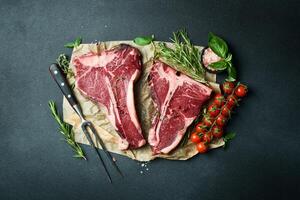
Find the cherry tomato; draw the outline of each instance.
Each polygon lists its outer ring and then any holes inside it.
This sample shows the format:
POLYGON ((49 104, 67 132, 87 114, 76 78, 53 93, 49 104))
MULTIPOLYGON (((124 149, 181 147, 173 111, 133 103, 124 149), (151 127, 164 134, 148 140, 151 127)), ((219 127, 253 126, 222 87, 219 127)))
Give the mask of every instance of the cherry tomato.
POLYGON ((206 116, 203 118, 203 123, 208 127, 210 127, 212 124, 212 119, 210 117, 206 116))
POLYGON ((210 133, 205 133, 203 136, 203 141, 206 143, 210 143, 212 139, 212 134, 210 133))
POLYGON ((212 133, 214 137, 218 138, 222 137, 223 133, 223 128, 221 126, 215 125, 214 125, 211 130, 212 133))
POLYGON ((213 118, 217 116, 220 112, 220 110, 216 104, 211 104, 208 108, 208 114, 211 115, 209 116, 213 118))
POLYGON ((201 142, 196 145, 198 146, 196 146, 199 153, 203 153, 207 152, 208 148, 206 144, 203 142, 201 142))
POLYGON ((199 136, 197 132, 193 132, 190 137, 190 139, 193 143, 197 143, 201 142, 201 138, 199 136))
POLYGON ((237 97, 234 95, 229 95, 227 98, 227 105, 229 109, 232 109, 237 103, 237 97))
POLYGON ((225 104, 225 99, 223 95, 219 93, 217 93, 214 98, 214 99, 213 103, 219 107, 219 108, 225 104))
POLYGON ((230 116, 230 114, 231 110, 227 107, 229 106, 223 106, 221 110, 221 114, 226 118, 230 116))
POLYGON ((216 120, 216 124, 222 127, 224 126, 227 120, 224 116, 220 115, 219 115, 216 120))
POLYGON ((203 123, 204 122, 201 122, 197 124, 195 128, 195 131, 199 133, 203 131, 205 131, 206 127, 203 123))
POLYGON ((247 91, 247 86, 246 86, 242 84, 238 85, 238 86, 235 90, 235 95, 238 97, 244 97, 246 95, 247 91))
POLYGON ((232 93, 235 86, 233 82, 229 82, 227 81, 223 83, 222 88, 223 92, 228 95, 232 93))

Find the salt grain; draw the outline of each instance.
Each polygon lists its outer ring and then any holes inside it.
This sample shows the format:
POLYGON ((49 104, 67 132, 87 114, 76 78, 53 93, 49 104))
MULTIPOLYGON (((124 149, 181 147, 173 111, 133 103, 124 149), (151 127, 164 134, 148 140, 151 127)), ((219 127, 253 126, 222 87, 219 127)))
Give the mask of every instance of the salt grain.
POLYGON ((148 166, 147 166, 149 162, 137 162, 137 164, 141 167, 140 174, 145 174, 147 170, 148 172, 149 170, 148 166))

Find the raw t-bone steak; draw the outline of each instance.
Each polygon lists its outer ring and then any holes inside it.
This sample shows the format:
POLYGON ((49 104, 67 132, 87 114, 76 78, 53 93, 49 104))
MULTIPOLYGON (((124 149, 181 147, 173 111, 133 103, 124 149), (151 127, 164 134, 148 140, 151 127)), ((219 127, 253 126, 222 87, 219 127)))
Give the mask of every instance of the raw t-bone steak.
POLYGON ((182 138, 187 128, 193 121, 199 113, 203 104, 208 100, 212 91, 210 88, 200 83, 193 80, 187 76, 178 72, 163 62, 155 61, 149 75, 149 83, 151 90, 151 95, 158 113, 153 119, 150 131, 149 130, 148 141, 151 146, 154 153, 168 153, 178 145, 182 138))
POLYGON ((107 117, 115 129, 119 134, 121 138, 120 143, 120 149, 135 148, 143 146, 146 142, 142 134, 141 127, 135 109, 133 89, 134 87, 134 83, 140 76, 142 65, 140 52, 136 48, 123 44, 111 49, 98 53, 90 52, 72 60, 75 67, 76 79, 76 85, 81 93, 95 102, 102 107, 106 108, 107 117))

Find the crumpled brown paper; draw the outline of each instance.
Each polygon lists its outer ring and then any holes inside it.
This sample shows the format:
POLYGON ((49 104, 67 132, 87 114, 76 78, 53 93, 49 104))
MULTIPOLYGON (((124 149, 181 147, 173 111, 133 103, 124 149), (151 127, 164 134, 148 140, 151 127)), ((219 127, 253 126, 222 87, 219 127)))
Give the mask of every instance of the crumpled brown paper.
MULTIPOLYGON (((121 151, 118 147, 118 135, 106 117, 104 112, 94 103, 81 95, 75 86, 74 92, 81 106, 85 118, 93 123, 100 136, 105 144, 107 149, 111 152, 126 156, 133 159, 141 161, 147 161, 152 160, 158 157, 167 159, 178 160, 186 160, 197 154, 197 151, 194 144, 188 142, 185 146, 177 148, 169 154, 152 155, 152 152, 148 144, 138 149, 121 151)), ((147 77, 152 63, 152 59, 154 55, 154 45, 139 46, 131 41, 111 41, 109 42, 99 42, 96 44, 83 44, 73 49, 70 65, 73 69, 72 61, 75 57, 80 56, 90 51, 97 52, 104 50, 123 43, 131 45, 139 49, 143 56, 143 66, 142 75, 135 85, 135 102, 137 113, 138 114, 145 138, 147 138, 150 127, 151 118, 156 112, 153 106, 147 82, 147 77)), ((69 104, 67 100, 64 97, 63 104, 63 109, 64 121, 72 125, 75 135, 76 142, 84 144, 89 144, 85 136, 80 127, 80 119, 69 104)), ((207 79, 214 90, 219 91, 219 85, 215 83, 216 79, 216 75, 207 73, 207 79)), ((210 146, 210 148, 216 148, 224 145, 222 138, 214 141, 210 146)), ((74 82, 74 78, 71 78, 70 82, 74 82)))

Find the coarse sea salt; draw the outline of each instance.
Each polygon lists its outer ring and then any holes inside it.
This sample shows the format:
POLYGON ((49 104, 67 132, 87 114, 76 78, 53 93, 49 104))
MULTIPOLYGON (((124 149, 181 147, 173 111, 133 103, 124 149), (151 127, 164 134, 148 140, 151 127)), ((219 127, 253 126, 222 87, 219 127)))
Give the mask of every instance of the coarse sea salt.
POLYGON ((140 165, 141 168, 140 173, 141 174, 143 174, 147 171, 149 171, 148 163, 150 162, 139 162, 136 164, 140 165))

